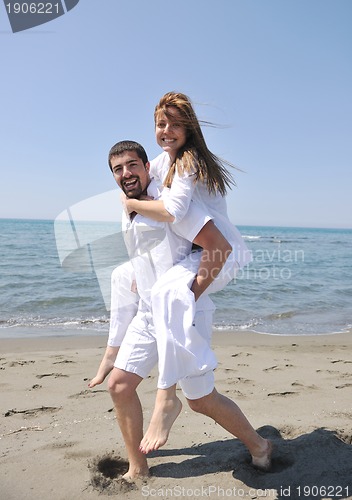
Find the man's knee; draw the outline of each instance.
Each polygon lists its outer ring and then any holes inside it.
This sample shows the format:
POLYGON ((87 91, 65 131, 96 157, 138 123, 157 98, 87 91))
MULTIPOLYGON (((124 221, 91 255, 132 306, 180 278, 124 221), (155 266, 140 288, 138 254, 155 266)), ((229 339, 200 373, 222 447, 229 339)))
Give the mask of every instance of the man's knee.
POLYGON ((192 411, 206 415, 208 414, 209 410, 209 406, 211 406, 212 398, 213 400, 212 394, 214 393, 212 393, 208 395, 197 399, 187 399, 188 404, 192 411))
POLYGON ((202 397, 195 399, 187 399, 188 404, 191 409, 196 412, 201 414, 208 415, 212 412, 212 408, 218 404, 219 404, 219 399, 218 401, 219 394, 214 386, 210 393, 202 397))
POLYGON ((111 396, 113 400, 129 398, 135 390, 141 379, 141 378, 134 374, 115 368, 112 371, 108 381, 108 389, 111 396))

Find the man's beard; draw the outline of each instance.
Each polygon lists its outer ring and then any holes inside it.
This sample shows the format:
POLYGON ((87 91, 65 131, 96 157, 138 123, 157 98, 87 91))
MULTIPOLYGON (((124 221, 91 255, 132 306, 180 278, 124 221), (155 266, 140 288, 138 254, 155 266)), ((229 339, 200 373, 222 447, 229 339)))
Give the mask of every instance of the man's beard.
POLYGON ((137 181, 135 185, 129 189, 130 188, 126 188, 122 183, 122 189, 127 198, 139 198, 143 193, 142 186, 139 178, 136 178, 137 181))

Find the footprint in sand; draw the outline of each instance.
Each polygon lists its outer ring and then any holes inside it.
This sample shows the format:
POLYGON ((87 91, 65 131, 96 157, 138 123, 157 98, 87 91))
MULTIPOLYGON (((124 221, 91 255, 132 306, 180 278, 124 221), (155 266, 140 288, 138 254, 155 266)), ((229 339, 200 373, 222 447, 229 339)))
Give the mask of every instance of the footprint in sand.
POLYGON ((244 357, 252 356, 252 354, 250 353, 244 352, 241 352, 231 355, 231 357, 246 356, 244 357))
POLYGON ((272 396, 276 397, 276 396, 280 397, 284 397, 293 395, 297 395, 297 393, 295 392, 289 391, 286 391, 282 392, 268 393, 267 396, 272 396))
POLYGON ((290 386, 303 388, 307 389, 316 390, 319 388, 317 386, 313 384, 314 385, 305 385, 301 383, 297 382, 294 382, 290 384, 292 385, 290 386))
POLYGON ((247 397, 247 393, 245 396, 241 391, 235 390, 227 389, 224 391, 222 391, 226 394, 230 394, 235 397, 242 398, 247 397))
POLYGON ((333 375, 339 374, 341 372, 337 370, 327 370, 317 369, 316 372, 319 373, 327 373, 333 375))
POLYGON ((36 375, 36 378, 41 379, 45 377, 53 377, 57 378, 62 377, 68 377, 68 375, 60 373, 46 373, 44 374, 36 375))
POLYGON ((35 361, 31 360, 17 360, 19 361, 14 361, 9 363, 8 366, 11 367, 24 366, 26 365, 35 363, 35 361))
POLYGON ((54 362, 51 364, 67 364, 76 363, 75 361, 65 359, 63 360, 54 362))
POLYGON ((79 444, 79 441, 69 441, 65 442, 61 442, 51 443, 46 445, 41 448, 44 450, 58 450, 70 448, 79 444))
POLYGON ((67 397, 72 398, 89 397, 94 397, 96 394, 101 393, 105 393, 105 395, 107 391, 105 390, 82 390, 81 392, 69 396, 67 397))
POLYGON ((340 389, 352 387, 352 383, 347 383, 345 384, 340 385, 334 387, 337 389, 340 389))
POLYGON ((29 389, 28 390, 30 391, 40 389, 43 387, 39 384, 35 384, 29 389))
POLYGON ((264 372, 274 370, 284 370, 286 368, 290 368, 294 366, 295 365, 290 364, 287 364, 283 365, 274 365, 270 367, 263 369, 264 372))
POLYGON ((11 409, 7 411, 4 415, 6 417, 11 416, 17 414, 23 414, 23 415, 31 417, 36 416, 42 413, 53 413, 58 411, 62 408, 60 407, 53 407, 41 406, 41 407, 29 409, 21 410, 11 409))

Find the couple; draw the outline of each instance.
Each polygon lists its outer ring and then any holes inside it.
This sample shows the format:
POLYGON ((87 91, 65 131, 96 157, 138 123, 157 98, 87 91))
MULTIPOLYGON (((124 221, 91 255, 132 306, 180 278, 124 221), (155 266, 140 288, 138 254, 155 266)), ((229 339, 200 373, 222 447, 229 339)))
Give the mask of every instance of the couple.
POLYGON ((222 162, 208 150, 191 103, 184 94, 169 93, 162 98, 155 110, 156 139, 165 151, 150 164, 142 146, 131 141, 124 141, 114 145, 109 154, 109 165, 117 183, 124 193, 125 214, 123 220, 125 238, 131 261, 115 270, 112 277, 112 310, 108 345, 97 374, 90 383, 90 388, 101 383, 110 371, 109 390, 115 406, 118 422, 124 439, 129 460, 129 469, 125 476, 131 480, 148 475, 148 467, 145 454, 165 443, 170 429, 181 409, 181 403, 176 394, 175 383, 179 382, 191 409, 212 418, 247 446, 252 456, 253 465, 262 469, 269 469, 271 459, 271 443, 257 434, 236 404, 215 390, 213 370, 216 366, 216 359, 210 347, 213 305, 207 294, 221 289, 234 277, 235 269, 244 265, 248 259, 240 235, 227 219, 225 193, 232 181, 222 162), (154 412, 147 432, 143 438, 143 415, 136 389, 157 362, 159 367, 158 388, 154 412), (192 242, 201 248, 192 253, 192 242), (158 181, 164 185, 160 194, 158 181))

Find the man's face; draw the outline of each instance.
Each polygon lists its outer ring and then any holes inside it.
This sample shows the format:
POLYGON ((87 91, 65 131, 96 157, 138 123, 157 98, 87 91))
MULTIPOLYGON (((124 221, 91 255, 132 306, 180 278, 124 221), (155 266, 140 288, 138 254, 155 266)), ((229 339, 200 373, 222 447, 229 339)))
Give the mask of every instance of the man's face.
POLYGON ((127 151, 119 155, 115 156, 110 159, 113 174, 116 182, 128 198, 138 198, 145 192, 150 181, 149 172, 149 161, 145 166, 142 160, 140 159, 135 151, 127 151))

